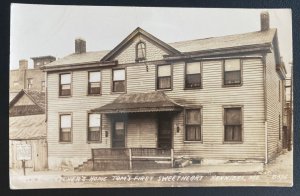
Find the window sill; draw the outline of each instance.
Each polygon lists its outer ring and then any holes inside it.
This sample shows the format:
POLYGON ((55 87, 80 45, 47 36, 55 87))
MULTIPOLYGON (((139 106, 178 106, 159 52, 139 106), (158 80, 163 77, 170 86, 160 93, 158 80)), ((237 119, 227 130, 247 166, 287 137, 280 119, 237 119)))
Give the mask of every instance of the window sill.
POLYGON ((65 96, 61 96, 60 94, 59 98, 68 98, 73 97, 71 95, 65 96))
POLYGON ((225 84, 227 85, 223 84, 222 86, 223 88, 232 87, 240 87, 243 85, 241 84, 225 84))
POLYGON ((59 144, 72 144, 72 141, 67 141, 69 142, 65 141, 67 142, 61 141, 59 141, 59 144))
POLYGON ((87 141, 87 144, 95 144, 102 143, 101 140, 99 141, 87 141))
POLYGON ((202 87, 197 87, 189 88, 185 87, 184 90, 193 90, 202 89, 202 87))
POLYGON ((111 94, 126 94, 126 92, 111 92, 111 94))
POLYGON ((103 94, 87 94, 87 96, 101 96, 103 94))
POLYGON ((223 141, 223 144, 243 144, 243 142, 241 141, 223 141))
POLYGON ((156 89, 156 91, 172 91, 172 89, 156 89))
POLYGON ((202 144, 204 142, 202 141, 191 141, 185 140, 184 143, 197 143, 202 144))

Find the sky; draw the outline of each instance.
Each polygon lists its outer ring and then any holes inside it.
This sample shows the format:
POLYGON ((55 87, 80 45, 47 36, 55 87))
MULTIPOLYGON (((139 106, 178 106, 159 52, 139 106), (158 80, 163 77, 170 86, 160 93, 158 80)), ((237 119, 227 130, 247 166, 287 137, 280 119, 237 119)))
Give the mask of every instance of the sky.
POLYGON ((31 68, 33 63, 30 58, 39 56, 52 55, 57 58, 61 58, 74 52, 75 48, 74 43, 76 38, 82 38, 86 40, 87 51, 111 50, 135 29, 139 26, 166 43, 188 40, 259 31, 260 29, 260 11, 268 11, 270 15, 270 28, 278 28, 279 47, 281 55, 286 65, 292 61, 292 21, 290 9, 237 9, 199 8, 173 8, 127 7, 91 6, 68 6, 46 5, 12 4, 11 11, 10 69, 18 69, 19 59, 27 59, 31 68))

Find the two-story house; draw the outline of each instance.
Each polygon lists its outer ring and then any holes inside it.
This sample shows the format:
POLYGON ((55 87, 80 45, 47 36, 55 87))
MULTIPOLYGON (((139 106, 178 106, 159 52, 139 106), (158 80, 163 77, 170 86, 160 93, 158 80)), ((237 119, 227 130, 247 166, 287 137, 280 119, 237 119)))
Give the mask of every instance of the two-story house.
POLYGON ((136 29, 111 51, 87 52, 85 40, 75 39, 75 53, 41 67, 45 71, 48 86, 46 91, 47 99, 47 132, 49 169, 56 169, 67 163, 75 167, 93 157, 92 149, 128 149, 158 155, 160 152, 152 149, 171 149, 172 161, 181 158, 200 160, 204 164, 212 160, 226 161, 231 160, 254 160, 266 163, 282 150, 282 139, 283 83, 286 72, 280 57, 277 34, 277 30, 269 27, 269 16, 267 12, 261 12, 261 30, 253 32, 226 36, 184 41, 168 44, 140 28, 136 29))

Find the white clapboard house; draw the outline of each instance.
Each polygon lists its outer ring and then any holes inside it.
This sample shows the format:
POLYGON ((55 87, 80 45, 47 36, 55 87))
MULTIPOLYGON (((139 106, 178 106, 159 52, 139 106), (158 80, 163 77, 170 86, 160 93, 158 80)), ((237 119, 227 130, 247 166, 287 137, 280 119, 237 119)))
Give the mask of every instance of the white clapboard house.
POLYGON ((47 132, 49 169, 57 169, 66 164, 78 169, 120 169, 146 167, 174 166, 183 159, 195 163, 204 164, 214 160, 223 161, 255 161, 266 163, 282 151, 282 114, 284 102, 284 86, 286 71, 280 55, 276 28, 269 28, 269 13, 261 12, 261 29, 253 32, 226 36, 167 43, 138 27, 115 47, 109 51, 86 52, 86 42, 82 39, 75 39, 75 52, 42 67, 46 73, 47 83, 47 132))

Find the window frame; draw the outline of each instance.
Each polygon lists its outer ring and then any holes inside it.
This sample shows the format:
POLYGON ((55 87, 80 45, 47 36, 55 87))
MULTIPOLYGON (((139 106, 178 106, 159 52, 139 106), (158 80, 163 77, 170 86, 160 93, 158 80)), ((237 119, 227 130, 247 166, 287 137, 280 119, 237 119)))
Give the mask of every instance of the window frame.
POLYGON ((27 89, 32 89, 33 83, 33 78, 27 78, 27 89), (30 88, 29 86, 30 84, 30 88), (29 82, 30 81, 32 82, 29 82))
POLYGON ((41 81, 41 90, 42 92, 46 91, 46 82, 45 81, 41 81), (44 84, 44 85, 43 86, 43 84, 44 84))
POLYGON ((223 144, 242 144, 244 141, 244 109, 243 105, 224 105, 226 106, 222 106, 223 122, 223 144), (240 108, 241 114, 241 118, 240 116, 241 122, 241 141, 226 141, 225 138, 225 109, 233 109, 236 108, 240 108))
POLYGON ((140 62, 146 60, 147 47, 145 42, 144 41, 140 41, 136 44, 135 49, 136 53, 136 57, 135 61, 138 62, 140 62), (144 44, 145 48, 144 51, 145 49, 145 53, 143 58, 138 57, 138 47, 140 44, 144 44))
MULTIPOLYGON (((88 75, 87 79, 88 77, 87 84, 87 95, 90 96, 101 96, 102 94, 102 71, 100 70, 90 70, 92 71, 88 71, 88 75), (90 83, 94 83, 92 82, 88 81, 90 80, 90 73, 92 72, 99 72, 100 74, 100 83, 99 81, 100 85, 100 93, 96 94, 91 94, 90 91, 90 83)), ((93 82, 95 83, 97 82, 93 82)))
POLYGON ((203 119, 202 110, 203 110, 202 106, 199 106, 195 107, 188 107, 184 108, 184 120, 183 118, 184 126, 184 135, 183 133, 184 137, 184 143, 203 143, 203 130, 202 126, 203 128, 203 119), (199 110, 200 112, 200 140, 187 140, 187 128, 186 128, 188 124, 187 123, 187 110, 199 110))
POLYGON ((103 122, 102 124, 103 116, 101 114, 97 113, 87 112, 87 134, 86 138, 87 136, 86 140, 88 144, 93 143, 102 143, 102 126, 103 122), (89 115, 92 114, 99 114, 100 116, 100 122, 99 133, 100 137, 99 140, 89 140, 89 127, 90 129, 89 122, 90 117, 89 115))
POLYGON ((188 90, 201 89, 203 88, 203 62, 201 61, 187 61, 186 63, 185 61, 184 76, 184 83, 183 81, 184 90, 188 90), (187 74, 187 64, 191 63, 195 63, 198 62, 200 63, 200 76, 201 74, 200 82, 200 84, 201 82, 200 87, 186 87, 186 83, 187 75, 193 75, 191 74, 187 74))
POLYGON ((172 91, 173 89, 173 64, 157 64, 156 67, 155 85, 155 90, 158 91, 172 91), (162 66, 166 66, 164 65, 169 65, 170 67, 170 76, 163 76, 166 77, 170 77, 170 88, 166 88, 162 89, 158 88, 158 70, 159 68, 157 67, 162 66))
POLYGON ((61 98, 65 98, 72 97, 72 92, 73 94, 72 90, 73 82, 72 78, 73 80, 72 74, 73 76, 72 72, 62 72, 64 73, 59 73, 58 88, 58 96, 61 98), (63 74, 70 74, 70 95, 61 95, 61 75, 65 75, 63 74))
MULTIPOLYGON (((112 69, 111 76, 111 93, 114 94, 122 94, 127 93, 127 71, 126 67, 121 67, 123 68, 116 68, 112 69), (114 71, 117 70, 124 70, 125 74, 125 80, 122 80, 125 81, 124 82, 124 91, 122 92, 114 91, 114 71)), ((123 81, 121 80, 118 81, 123 81)))
POLYGON ((71 112, 69 113, 58 113, 58 123, 59 127, 57 128, 59 128, 58 137, 58 142, 61 144, 72 144, 73 142, 73 113, 71 112), (61 138, 61 116, 63 116, 64 115, 70 115, 71 119, 70 136, 70 141, 62 141, 61 138))
POLYGON ((243 85, 243 59, 241 58, 226 58, 228 59, 223 59, 222 62, 222 87, 239 87, 243 85), (238 84, 225 84, 225 61, 228 60, 235 60, 235 59, 240 61, 240 83, 238 84))

